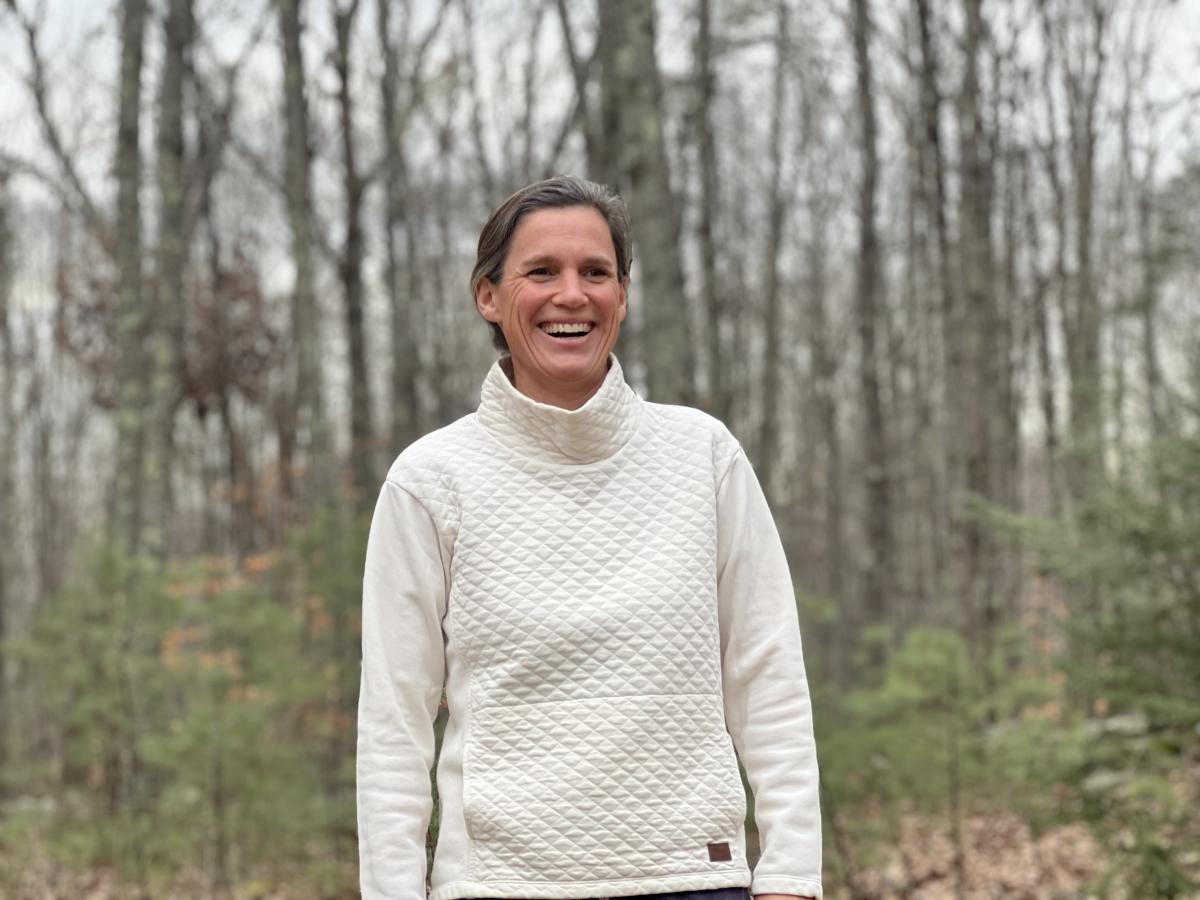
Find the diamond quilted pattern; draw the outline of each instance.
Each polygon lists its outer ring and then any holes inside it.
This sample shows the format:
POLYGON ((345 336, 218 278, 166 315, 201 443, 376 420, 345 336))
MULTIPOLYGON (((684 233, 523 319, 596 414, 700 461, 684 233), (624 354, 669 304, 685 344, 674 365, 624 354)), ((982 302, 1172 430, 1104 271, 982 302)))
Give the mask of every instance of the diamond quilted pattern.
POLYGON ((519 392, 512 381, 511 357, 503 357, 494 363, 482 386, 478 420, 497 440, 523 453, 535 451, 539 460, 563 464, 576 464, 592 462, 605 458, 628 441, 640 426, 641 399, 625 382, 622 368, 615 354, 609 354, 609 369, 601 386, 595 394, 577 410, 566 410, 532 400, 519 392))
POLYGON ((707 694, 617 696, 480 709, 474 720, 478 737, 469 747, 473 757, 466 805, 468 831, 475 840, 477 875, 499 880, 529 879, 533 875, 551 880, 652 877, 700 869, 706 842, 734 834, 745 815, 745 798, 739 782, 704 774, 738 770, 732 748, 707 694), (514 764, 513 751, 520 751, 520 763, 514 764))
POLYGON ((446 542, 452 546, 446 654, 450 674, 465 673, 466 702, 450 710, 463 730, 461 808, 442 815, 452 825, 460 812, 468 846, 466 871, 454 873, 472 886, 520 883, 514 895, 558 897, 565 882, 615 894, 622 880, 695 875, 697 887, 723 887, 747 875, 744 848, 736 841, 747 804, 722 707, 716 572, 715 490, 738 445, 721 423, 698 410, 645 402, 628 386, 614 354, 609 369, 601 388, 579 410, 569 411, 532 401, 516 390, 502 361, 495 362, 484 382, 479 410, 406 451, 396 477, 429 509, 446 542), (710 862, 705 845, 711 841, 729 841, 734 858, 710 862))

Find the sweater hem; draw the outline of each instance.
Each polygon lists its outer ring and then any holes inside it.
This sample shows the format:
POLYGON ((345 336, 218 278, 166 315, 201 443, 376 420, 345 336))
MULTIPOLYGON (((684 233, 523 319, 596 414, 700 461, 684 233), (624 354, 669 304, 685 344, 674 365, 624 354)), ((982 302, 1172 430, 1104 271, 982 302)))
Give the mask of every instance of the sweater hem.
POLYGON ((821 898, 823 894, 822 883, 819 879, 801 878, 778 875, 764 875, 755 877, 751 886, 753 895, 764 894, 784 894, 807 897, 821 898))
POLYGON ((513 880, 505 881, 495 880, 481 881, 459 880, 442 885, 431 892, 428 900, 461 900, 465 898, 536 898, 540 900, 563 900, 567 898, 594 898, 625 897, 649 894, 729 888, 750 888, 750 872, 747 867, 739 871, 688 873, 646 878, 616 879, 554 882, 513 880))

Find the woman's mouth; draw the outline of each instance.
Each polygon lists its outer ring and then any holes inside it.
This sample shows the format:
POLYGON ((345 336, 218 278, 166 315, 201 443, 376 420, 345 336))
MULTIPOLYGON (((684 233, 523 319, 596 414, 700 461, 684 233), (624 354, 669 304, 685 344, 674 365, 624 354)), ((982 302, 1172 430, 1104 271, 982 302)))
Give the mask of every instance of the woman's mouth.
POLYGON ((589 335, 594 328, 594 324, 590 322, 582 322, 580 323, 543 323, 538 327, 546 334, 557 341, 565 344, 580 343, 589 335))

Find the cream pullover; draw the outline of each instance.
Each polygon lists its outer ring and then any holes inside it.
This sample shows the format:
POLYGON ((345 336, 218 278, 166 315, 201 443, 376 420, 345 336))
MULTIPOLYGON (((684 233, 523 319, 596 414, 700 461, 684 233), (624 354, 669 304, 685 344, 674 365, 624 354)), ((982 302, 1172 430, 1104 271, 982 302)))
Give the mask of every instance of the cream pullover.
POLYGON ((479 410, 417 440, 395 459, 378 496, 367 548, 363 588, 361 685, 358 715, 357 788, 361 891, 365 900, 426 900, 426 834, 432 811, 433 725, 444 686, 449 715, 435 776, 442 811, 429 898, 593 898, 746 886, 754 893, 821 895, 821 841, 817 760, 796 604, 786 558, 766 500, 741 446, 720 421, 694 408, 645 402, 626 382, 615 354, 598 391, 577 411, 538 403, 515 389, 503 358, 486 373, 479 410), (744 821, 747 803, 736 759, 742 759, 756 802, 761 854, 752 875, 747 863, 744 821))

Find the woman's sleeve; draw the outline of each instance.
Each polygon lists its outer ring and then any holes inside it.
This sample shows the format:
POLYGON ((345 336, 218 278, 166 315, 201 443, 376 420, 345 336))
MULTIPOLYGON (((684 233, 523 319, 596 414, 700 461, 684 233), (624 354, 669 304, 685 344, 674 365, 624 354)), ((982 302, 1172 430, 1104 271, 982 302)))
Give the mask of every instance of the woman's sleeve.
POLYGON ((424 504, 390 479, 381 488, 369 532, 363 583, 362 626, 362 663, 357 728, 357 808, 361 894, 364 900, 426 900, 426 836, 432 810, 431 770, 435 761, 434 723, 443 687, 445 663, 442 621, 447 608, 448 566, 435 524, 424 504))
POLYGON ((753 871, 752 894, 776 893, 821 897, 822 841, 817 762, 810 699, 803 658, 795 595, 784 550, 763 490, 742 448, 737 449, 718 488, 718 586, 724 704, 727 726, 753 791, 762 854, 753 871))

